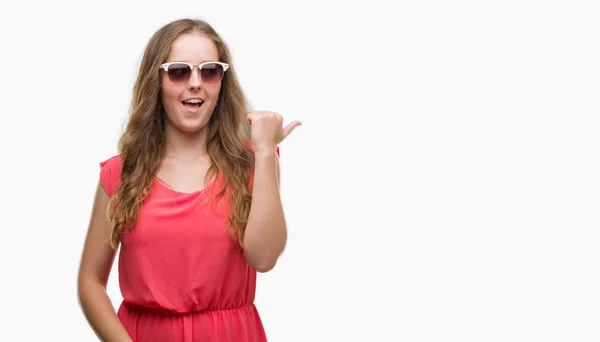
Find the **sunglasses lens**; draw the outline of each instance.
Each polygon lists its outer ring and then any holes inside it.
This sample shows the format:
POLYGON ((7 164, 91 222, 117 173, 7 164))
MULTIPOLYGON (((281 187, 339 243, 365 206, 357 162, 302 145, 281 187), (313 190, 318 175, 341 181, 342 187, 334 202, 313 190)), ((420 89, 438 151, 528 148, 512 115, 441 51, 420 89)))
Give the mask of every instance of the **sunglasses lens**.
POLYGON ((169 79, 173 82, 176 83, 186 82, 190 77, 191 73, 191 70, 189 66, 185 64, 173 64, 168 67, 168 71, 167 71, 169 79))
POLYGON ((222 79, 223 75, 223 69, 222 65, 215 63, 209 63, 204 65, 203 65, 200 71, 201 75, 203 81, 207 83, 214 83, 218 82, 222 79))

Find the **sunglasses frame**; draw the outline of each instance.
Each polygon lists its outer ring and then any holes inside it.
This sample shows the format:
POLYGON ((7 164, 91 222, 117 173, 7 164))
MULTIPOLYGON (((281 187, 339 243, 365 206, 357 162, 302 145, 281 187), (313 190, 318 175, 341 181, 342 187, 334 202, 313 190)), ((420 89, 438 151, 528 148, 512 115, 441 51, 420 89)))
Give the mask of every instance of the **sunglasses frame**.
MULTIPOLYGON (((201 71, 202 67, 207 64, 218 64, 222 66, 223 70, 223 74, 221 78, 221 81, 225 74, 225 73, 229 67, 229 64, 223 62, 213 61, 209 61, 198 64, 194 64, 186 62, 181 62, 176 61, 172 62, 167 62, 160 65, 161 69, 162 69, 166 72, 168 72, 169 66, 176 64, 184 64, 189 66, 191 71, 193 71, 195 67, 198 67, 198 70, 201 71)), ((203 82, 205 82, 201 75, 200 73, 200 78, 201 78, 203 82)), ((206 82, 206 83, 211 84, 210 82, 206 82)), ((188 80, 186 81, 189 81, 189 77, 188 80)))

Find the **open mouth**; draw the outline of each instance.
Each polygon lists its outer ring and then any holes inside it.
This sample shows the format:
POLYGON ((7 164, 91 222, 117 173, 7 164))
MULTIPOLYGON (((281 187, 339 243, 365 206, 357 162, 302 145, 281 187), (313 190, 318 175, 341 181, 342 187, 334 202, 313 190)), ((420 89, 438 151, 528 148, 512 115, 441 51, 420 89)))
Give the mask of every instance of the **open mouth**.
POLYGON ((195 110, 199 109, 202 105, 204 101, 200 99, 191 99, 183 101, 182 100, 182 104, 187 108, 193 110, 195 110))

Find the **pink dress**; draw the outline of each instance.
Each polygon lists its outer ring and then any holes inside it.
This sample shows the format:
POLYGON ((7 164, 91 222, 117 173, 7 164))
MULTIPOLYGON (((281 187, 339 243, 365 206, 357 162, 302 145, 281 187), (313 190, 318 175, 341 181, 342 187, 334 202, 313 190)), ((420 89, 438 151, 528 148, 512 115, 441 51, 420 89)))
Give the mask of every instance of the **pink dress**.
MULTIPOLYGON (((120 288, 123 300, 118 310, 118 317, 135 342, 262 342, 267 340, 260 317, 254 304, 257 272, 246 263, 242 250, 226 231, 225 203, 214 208, 206 198, 221 186, 222 178, 218 177, 206 189, 192 193, 181 193, 169 188, 155 178, 151 193, 141 208, 137 225, 122 235, 118 264, 120 288)), ((100 182, 111 198, 120 182, 121 163, 119 156, 115 156, 101 163, 100 182)))

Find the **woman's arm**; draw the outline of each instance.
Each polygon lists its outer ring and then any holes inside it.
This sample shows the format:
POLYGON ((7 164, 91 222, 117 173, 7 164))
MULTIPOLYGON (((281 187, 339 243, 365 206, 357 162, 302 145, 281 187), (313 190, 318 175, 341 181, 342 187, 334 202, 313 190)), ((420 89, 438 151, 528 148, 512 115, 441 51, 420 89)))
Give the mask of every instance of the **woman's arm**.
POLYGON ((244 252, 250 266, 260 272, 268 272, 274 267, 285 246, 287 238, 287 230, 279 190, 279 160, 275 149, 264 151, 256 151, 255 156, 255 167, 254 172, 252 202, 244 239, 244 252))
POLYGON ((132 342, 132 340, 124 327, 121 323, 107 294, 106 289, 109 276, 116 253, 108 243, 110 227, 106 213, 109 197, 102 186, 98 184, 90 222, 82 254, 78 276, 78 297, 83 312, 88 322, 101 341, 123 341, 132 342))

